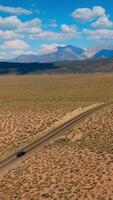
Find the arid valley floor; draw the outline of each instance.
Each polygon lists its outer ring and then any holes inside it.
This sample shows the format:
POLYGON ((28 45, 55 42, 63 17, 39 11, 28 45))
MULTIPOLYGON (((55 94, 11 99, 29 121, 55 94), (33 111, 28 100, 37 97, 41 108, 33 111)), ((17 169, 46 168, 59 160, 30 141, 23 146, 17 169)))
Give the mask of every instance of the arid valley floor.
MULTIPOLYGON (((113 105, 111 105, 98 111, 84 120, 76 126, 50 142, 50 144, 43 147, 40 151, 26 159, 17 163, 14 168, 7 172, 0 180, 0 200, 80 200, 113 200, 113 105)), ((113 101, 113 74, 100 74, 88 74, 74 75, 70 74, 60 75, 49 75, 45 74, 41 75, 17 76, 0 76, 0 160, 11 154, 41 135, 43 131, 47 130, 66 117, 68 117, 70 113, 76 109, 97 103, 108 102, 113 101)))

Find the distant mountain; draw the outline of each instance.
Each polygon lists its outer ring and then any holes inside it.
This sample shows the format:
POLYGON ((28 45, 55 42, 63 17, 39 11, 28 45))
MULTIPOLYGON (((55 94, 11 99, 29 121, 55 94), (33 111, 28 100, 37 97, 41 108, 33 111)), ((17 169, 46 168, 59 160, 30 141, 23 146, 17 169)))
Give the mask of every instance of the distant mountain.
POLYGON ((35 62, 42 63, 58 62, 63 61, 72 61, 83 60, 93 58, 109 58, 113 57, 113 46, 95 46, 85 49, 71 45, 66 45, 68 46, 58 46, 55 52, 48 53, 40 55, 33 54, 25 55, 21 55, 13 59, 8 60, 4 60, 5 62, 24 63, 37 63, 35 62))
POLYGON ((8 61, 8 62, 21 63, 34 63, 32 62, 36 63, 34 62, 39 62, 38 59, 39 61, 39 56, 38 55, 30 54, 28 55, 21 55, 13 59, 9 60, 8 61))
POLYGON ((113 50, 113 46, 111 45, 108 46, 102 45, 98 46, 94 46, 87 48, 87 52, 89 56, 89 57, 93 57, 95 54, 104 49, 109 50, 113 50))
POLYGON ((55 52, 50 53, 42 55, 32 55, 34 54, 26 55, 22 55, 15 58, 11 60, 10 61, 10 62, 27 63, 39 62, 41 63, 54 62, 59 61, 76 60, 82 60, 87 58, 87 51, 81 48, 73 46, 74 45, 66 45, 68 46, 61 47, 57 47, 57 51, 55 52))
POLYGON ((113 50, 110 50, 104 49, 98 52, 94 55, 94 58, 113 58, 113 50))
POLYGON ((48 73, 60 74, 63 73, 86 73, 105 72, 113 72, 113 58, 110 58, 106 59, 89 59, 78 61, 66 61, 50 63, 16 63, 0 62, 0 74, 19 74, 17 75, 29 74, 48 73))

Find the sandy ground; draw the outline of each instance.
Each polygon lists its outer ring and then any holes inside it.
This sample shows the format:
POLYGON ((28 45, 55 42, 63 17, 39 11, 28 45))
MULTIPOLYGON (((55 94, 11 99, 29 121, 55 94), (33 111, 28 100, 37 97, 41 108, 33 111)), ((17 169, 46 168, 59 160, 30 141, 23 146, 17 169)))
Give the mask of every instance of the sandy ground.
POLYGON ((15 169, 12 170, 3 177, 0 184, 0 196, 2 200, 46 200, 44 199, 53 200, 80 200, 113 200, 113 133, 113 107, 109 107, 97 112, 97 113, 90 117, 81 124, 76 128, 74 128, 62 137, 58 139, 52 144, 43 148, 40 152, 33 156, 27 159, 23 162, 20 161, 15 169))
POLYGON ((70 119, 71 119, 84 112, 91 109, 92 108, 94 108, 103 103, 94 103, 96 104, 92 104, 88 106, 84 107, 79 107, 79 108, 65 114, 60 120, 56 121, 56 124, 55 122, 53 126, 58 126, 58 125, 63 123, 69 120, 70 119))
POLYGON ((49 109, 38 111, 34 111, 31 109, 17 110, 19 109, 0 109, 0 148, 1 150, 0 155, 0 159, 1 159, 5 156, 6 156, 12 152, 17 150, 34 139, 41 136, 41 135, 46 133, 47 131, 72 118, 77 115, 86 110, 96 106, 98 104, 94 104, 87 107, 79 108, 72 111, 70 112, 65 110, 64 109, 62 113, 61 110, 49 110, 49 109))
POLYGON ((17 169, 13 170, 5 176, 1 183, 0 188, 1 188, 0 195, 2 200, 19 199, 25 200, 38 199, 42 200, 49 199, 71 199, 75 200, 82 199, 89 199, 87 200, 96 199, 113 199, 113 158, 105 154, 101 155, 91 152, 87 149, 80 150, 82 149, 73 146, 60 144, 53 147, 44 148, 43 151, 22 163, 19 164, 17 169))
POLYGON ((66 113, 66 109, 61 111, 62 110, 47 109, 37 110, 36 108, 36 111, 31 109, 27 109, 7 108, 1 108, 0 111, 0 150, 1 148, 0 155, 0 159, 2 159, 2 157, 20 148, 31 141, 33 139, 42 135, 43 131, 44 131, 51 127, 57 121, 63 117, 66 113))

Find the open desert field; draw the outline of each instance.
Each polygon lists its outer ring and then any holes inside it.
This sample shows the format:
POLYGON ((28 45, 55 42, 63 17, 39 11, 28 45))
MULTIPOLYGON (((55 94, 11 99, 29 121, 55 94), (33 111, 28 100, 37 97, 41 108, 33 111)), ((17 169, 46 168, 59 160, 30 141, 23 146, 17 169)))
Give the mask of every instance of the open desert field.
POLYGON ((113 140, 113 106, 109 107, 105 108, 87 119, 81 124, 66 133, 55 141, 53 141, 50 145, 45 147, 38 153, 30 157, 23 162, 19 161, 16 167, 4 176, 0 184, 0 195, 2 200, 16 200, 20 199, 25 200, 46 200, 44 199, 52 200, 67 199, 76 200, 80 199, 81 200, 113 200, 113 148, 112 144, 113 140))
MULTIPOLYGON (((1 200, 42 200, 49 199, 53 200, 66 199, 70 199, 74 200, 83 199, 111 200, 113 197, 112 173, 113 169, 112 158, 113 149, 112 145, 113 137, 112 133, 113 129, 113 106, 108 107, 90 117, 74 128, 52 142, 38 153, 22 162, 21 161, 10 171, 3 176, 0 185, 0 196, 1 200)), ((94 74, 74 75, 70 74, 66 75, 46 75, 16 76, 1 76, 0 81, 0 159, 4 158, 39 136, 46 130, 51 127, 57 122, 57 123, 63 118, 67 117, 69 113, 79 108, 96 103, 107 102, 112 101, 113 97, 113 74, 94 74)))
POLYGON ((40 75, 12 76, 1 76, 0 79, 0 106, 14 106, 19 106, 17 107, 24 106, 33 106, 36 108, 37 105, 40 109, 49 105, 58 107, 62 105, 62 106, 69 105, 74 105, 78 103, 78 105, 88 104, 94 102, 100 102, 112 100, 113 94, 113 74, 107 73, 100 74, 102 73, 98 74, 84 74, 78 75, 74 74, 62 75, 48 75, 44 74, 40 75))
POLYGON ((33 139, 41 135, 43 131, 50 127, 55 123, 61 119, 70 112, 81 106, 89 105, 94 103, 108 101, 112 100, 113 94, 113 74, 80 75, 44 75, 30 76, 1 76, 0 79, 0 142, 1 140, 0 147, 0 159, 18 149, 28 143, 33 139))
POLYGON ((113 94, 113 74, 80 75, 44 75, 30 76, 1 76, 0 79, 0 140, 2 141, 0 144, 1 151, 0 152, 0 159, 23 146, 33 139, 41 135, 42 131, 43 131, 50 127, 68 113, 74 110, 79 107, 92 104, 97 102, 101 102, 108 101, 112 100, 113 94))

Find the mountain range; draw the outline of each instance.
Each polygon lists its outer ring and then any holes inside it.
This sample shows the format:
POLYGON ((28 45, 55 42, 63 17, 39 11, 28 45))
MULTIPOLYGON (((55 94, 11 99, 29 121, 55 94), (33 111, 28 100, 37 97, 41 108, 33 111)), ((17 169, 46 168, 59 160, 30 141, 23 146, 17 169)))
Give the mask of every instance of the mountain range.
POLYGON ((31 55, 22 55, 15 58, 9 61, 11 61, 11 62, 28 63, 38 62, 43 63, 53 62, 69 60, 71 61, 72 60, 82 60, 87 58, 86 51, 86 50, 81 48, 70 45, 66 45, 68 46, 61 47, 57 47, 57 50, 55 52, 39 55, 29 54, 31 55))
POLYGON ((113 56, 113 46, 97 46, 91 47, 87 49, 85 49, 71 45, 66 45, 68 46, 58 46, 55 52, 48 53, 40 55, 31 54, 27 55, 21 55, 15 58, 8 60, 3 60, 3 61, 15 63, 34 63, 38 62, 39 63, 46 63, 62 61, 72 61, 83 60, 91 58, 97 59, 100 58, 112 58, 113 56))

